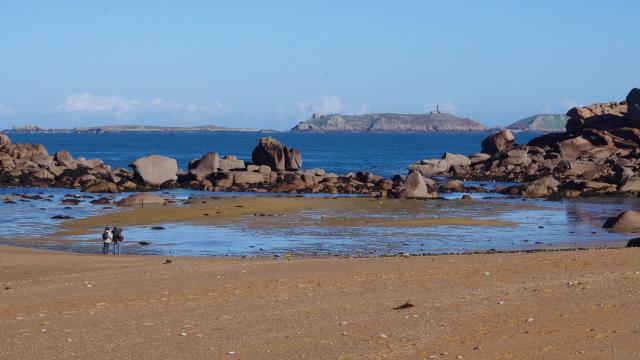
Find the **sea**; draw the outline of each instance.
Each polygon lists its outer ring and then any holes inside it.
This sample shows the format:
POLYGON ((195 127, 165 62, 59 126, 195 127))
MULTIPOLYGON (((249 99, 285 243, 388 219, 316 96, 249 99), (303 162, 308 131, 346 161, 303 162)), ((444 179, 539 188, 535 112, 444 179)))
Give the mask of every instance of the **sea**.
MULTIPOLYGON (((280 226, 268 222, 281 222, 283 218, 259 218, 266 222, 257 229, 254 225, 256 218, 252 216, 221 226, 206 225, 181 222, 161 224, 164 230, 156 231, 150 226, 136 226, 125 229, 124 253, 135 254, 187 256, 282 256, 286 254, 365 256, 404 254, 431 254, 494 250, 500 251, 608 246, 621 246, 633 235, 601 228, 604 220, 625 210, 640 207, 639 198, 599 198, 553 201, 477 193, 469 194, 473 200, 466 202, 458 201, 465 193, 444 194, 444 199, 415 202, 401 212, 384 215, 400 219, 420 219, 439 216, 487 218, 512 222, 512 226, 473 226, 433 225, 421 227, 372 227, 364 223, 358 226, 316 226, 317 220, 326 215, 304 210, 298 219, 304 223, 280 226)), ((489 133, 417 133, 401 134, 363 133, 105 133, 101 134, 10 134, 12 142, 43 143, 51 153, 67 148, 74 157, 97 158, 114 167, 127 167, 130 162, 142 156, 158 154, 176 158, 181 168, 186 169, 188 162, 212 151, 248 160, 260 137, 270 136, 301 151, 304 169, 319 168, 339 174, 355 171, 369 171, 386 177, 407 173, 407 165, 422 159, 439 158, 446 152, 470 154, 480 151, 480 143, 489 133)), ((68 189, 0 188, 0 199, 13 200, 0 202, 0 218, 4 219, 0 231, 0 244, 92 253, 98 253, 101 247, 100 228, 96 228, 94 234, 60 237, 55 234, 64 220, 55 216, 69 216, 75 219, 118 211, 115 207, 91 205, 91 195, 68 189), (82 201, 76 206, 63 205, 62 199, 73 197, 82 201), (47 200, 33 200, 21 194, 39 195, 47 200)), ((158 193, 179 203, 194 196, 274 196, 270 194, 215 193, 178 189, 158 193)), ((516 133, 517 143, 525 143, 541 133, 516 133)), ((375 218, 376 214, 362 213, 358 216, 375 218)), ((114 200, 126 195, 118 194, 114 200)))
MULTIPOLYGON (((207 152, 216 152, 222 155, 234 155, 243 160, 250 161, 252 152, 261 137, 272 136, 287 146, 301 150, 304 169, 321 168, 340 175, 353 171, 369 171, 382 176, 389 177, 398 174, 406 174, 408 165, 417 161, 430 158, 440 158, 444 152, 449 152, 469 155, 481 151, 480 143, 489 133, 482 132, 464 133, 296 133, 216 132, 208 133, 150 133, 48 134, 44 133, 30 134, 9 134, 13 142, 36 143, 45 144, 50 154, 63 149, 69 150, 74 157, 82 156, 88 159, 99 158, 113 167, 126 167, 135 159, 152 154, 158 154, 175 158, 182 169, 186 169, 190 160, 198 159, 207 152)), ((541 133, 515 133, 517 143, 525 143, 541 133)))

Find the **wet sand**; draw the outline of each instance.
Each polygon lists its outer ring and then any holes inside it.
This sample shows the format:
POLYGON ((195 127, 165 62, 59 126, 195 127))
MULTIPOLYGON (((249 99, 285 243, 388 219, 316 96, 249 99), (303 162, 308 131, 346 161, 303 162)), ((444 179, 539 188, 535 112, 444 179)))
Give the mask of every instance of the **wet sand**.
POLYGON ((539 253, 379 258, 311 258, 301 259, 171 258, 171 264, 163 264, 166 257, 85 255, 0 246, 0 359, 291 359, 574 359, 628 359, 640 356, 640 344, 637 339, 640 328, 640 249, 620 249, 539 253), (413 307, 393 310, 408 301, 413 307))
MULTIPOLYGON (((199 224, 211 224, 222 225, 231 223, 241 218, 255 218, 255 222, 249 221, 246 225, 258 228, 264 226, 297 226, 304 212, 312 212, 323 213, 312 225, 317 226, 369 226, 392 227, 420 227, 445 225, 468 226, 512 226, 515 222, 493 219, 495 213, 489 206, 484 209, 481 217, 463 216, 443 212, 440 208, 445 204, 449 207, 455 207, 458 202, 459 213, 465 213, 471 201, 431 200, 427 202, 419 200, 382 200, 366 198, 294 197, 222 197, 220 198, 196 198, 188 200, 184 205, 151 206, 142 208, 125 208, 121 211, 64 222, 55 236, 67 236, 94 233, 102 227, 112 224, 117 224, 121 226, 146 225, 181 222, 199 224), (398 213, 410 214, 415 217, 409 219, 397 217, 398 213), (282 218, 271 223, 260 221, 265 218, 282 218)), ((537 207, 526 204, 516 206, 504 204, 520 210, 537 207)))

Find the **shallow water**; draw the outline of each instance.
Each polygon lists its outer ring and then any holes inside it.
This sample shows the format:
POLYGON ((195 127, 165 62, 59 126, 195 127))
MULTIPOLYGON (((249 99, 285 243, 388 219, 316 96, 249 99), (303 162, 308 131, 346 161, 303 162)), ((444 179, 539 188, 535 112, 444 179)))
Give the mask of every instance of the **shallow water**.
MULTIPOLYGON (((152 230, 150 225, 125 228, 126 241, 123 245, 123 253, 220 256, 231 255, 281 255, 287 253, 311 254, 376 255, 404 253, 418 254, 481 251, 490 249, 503 250, 543 249, 569 247, 620 246, 634 234, 611 231, 601 227, 606 219, 624 210, 640 207, 639 199, 619 198, 571 199, 559 201, 513 198, 488 194, 471 194, 476 200, 458 201, 462 194, 446 194, 447 200, 396 202, 392 212, 358 211, 345 215, 316 210, 304 211, 289 217, 266 217, 246 216, 238 220, 220 225, 201 225, 189 223, 174 223, 160 224, 165 230, 152 230), (416 227, 397 227, 371 226, 366 219, 375 219, 380 217, 399 219, 465 217, 511 221, 514 226, 487 226, 435 225, 416 227), (366 220, 346 226, 322 224, 322 218, 348 216, 366 220), (148 246, 137 245, 139 241, 150 242, 148 246)), ((52 237, 63 220, 50 219, 55 215, 67 215, 78 218, 115 211, 111 206, 92 205, 89 198, 80 198, 80 204, 67 206, 59 203, 66 195, 83 196, 87 194, 65 189, 0 189, 0 198, 14 194, 40 194, 49 200, 28 200, 14 197, 15 204, 0 203, 0 216, 4 220, 0 232, 0 243, 5 244, 96 253, 100 250, 100 228, 95 228, 95 234, 60 238, 52 237)), ((162 193, 166 197, 174 198, 178 203, 192 195, 202 195, 207 193, 176 190, 162 193)), ((216 196, 256 196, 256 194, 216 194, 216 196)))

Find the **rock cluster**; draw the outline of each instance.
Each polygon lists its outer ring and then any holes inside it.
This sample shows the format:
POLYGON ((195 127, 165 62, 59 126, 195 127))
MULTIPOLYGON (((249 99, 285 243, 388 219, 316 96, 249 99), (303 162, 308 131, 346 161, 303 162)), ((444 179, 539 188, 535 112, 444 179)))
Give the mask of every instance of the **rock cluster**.
POLYGON ((260 139, 252 154, 252 163, 247 163, 228 155, 221 159, 217 153, 206 153, 201 159, 192 161, 189 165, 189 172, 178 176, 179 186, 208 191, 217 191, 238 192, 242 191, 286 193, 362 194, 377 197, 395 197, 424 198, 437 196, 436 187, 432 180, 426 179, 420 175, 396 176, 391 179, 386 179, 369 172, 353 172, 342 176, 319 169, 302 170, 302 155, 297 149, 289 148, 275 139, 268 137, 260 139))
POLYGON ((111 169, 100 160, 88 160, 81 157, 74 159, 69 152, 62 150, 51 156, 42 144, 13 144, 7 135, 0 134, 0 184, 12 186, 37 186, 44 187, 53 186, 73 188, 82 188, 88 191, 97 190, 101 192, 114 192, 118 190, 114 185, 119 178, 111 169))
POLYGON ((425 176, 443 176, 462 179, 508 181, 528 183, 528 185, 516 186, 501 190, 510 194, 522 194, 533 197, 544 197, 552 195, 571 197, 586 195, 619 193, 628 195, 640 193, 640 163, 637 158, 640 153, 640 89, 632 89, 625 101, 617 103, 613 102, 574 108, 567 112, 568 119, 565 133, 551 133, 532 139, 527 145, 518 145, 510 130, 503 130, 487 137, 482 143, 482 152, 470 156, 446 154, 440 159, 427 159, 410 165, 409 170, 419 172, 425 176))
MULTIPOLYGON (((107 192, 142 191, 173 188, 199 189, 208 191, 302 193, 359 194, 380 197, 430 198, 438 195, 436 182, 417 173, 385 179, 369 172, 353 172, 342 176, 319 169, 302 170, 302 155, 297 149, 289 148, 273 138, 261 138, 253 151, 251 162, 246 162, 231 155, 221 156, 215 152, 206 153, 199 159, 190 161, 186 172, 181 172, 175 159, 159 155, 151 155, 137 159, 130 164, 131 170, 120 168, 114 170, 99 160, 74 159, 68 151, 62 150, 50 157, 44 145, 22 144, 12 144, 8 136, 0 133, 0 186, 28 186, 77 188, 87 192, 103 193, 107 192)), ((128 201, 134 204, 141 202, 151 204, 152 200, 139 198, 128 201)))

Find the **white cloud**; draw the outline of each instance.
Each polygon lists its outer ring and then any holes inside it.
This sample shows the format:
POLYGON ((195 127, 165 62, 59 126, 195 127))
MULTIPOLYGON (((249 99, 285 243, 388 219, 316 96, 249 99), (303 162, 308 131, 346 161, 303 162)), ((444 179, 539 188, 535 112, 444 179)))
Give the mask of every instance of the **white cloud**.
POLYGON ((194 119, 231 113, 231 109, 221 102, 217 101, 211 104, 204 105, 192 103, 188 104, 184 104, 160 98, 154 98, 148 101, 143 101, 136 99, 127 99, 116 95, 110 96, 102 96, 85 93, 81 94, 73 94, 66 96, 62 102, 54 108, 56 112, 70 114, 86 114, 90 113, 106 117, 110 117, 116 120, 133 120, 152 116, 154 117, 182 119, 194 119))
POLYGON ((159 110, 170 110, 174 109, 178 107, 178 104, 172 101, 168 101, 160 98, 154 98, 147 103, 148 107, 159 110))
POLYGON ((439 109, 438 111, 452 114, 456 114, 459 110, 457 106, 453 102, 449 101, 442 101, 436 102, 432 101, 425 104, 423 108, 425 112, 429 112, 434 111, 434 112, 439 109))
MULTIPOLYGON (((364 114, 369 112, 370 108, 370 103, 365 103, 358 105, 360 106, 345 104, 338 96, 326 94, 314 99, 298 101, 295 105, 295 115, 306 117, 314 113, 322 115, 342 113, 343 114, 364 114)), ((281 117, 286 113, 280 108, 278 111, 281 117)))
POLYGON ((125 112, 130 110, 139 103, 137 100, 126 100, 118 96, 97 96, 87 93, 82 94, 76 94, 68 95, 56 108, 56 110, 64 112, 107 112, 116 111, 125 112))

